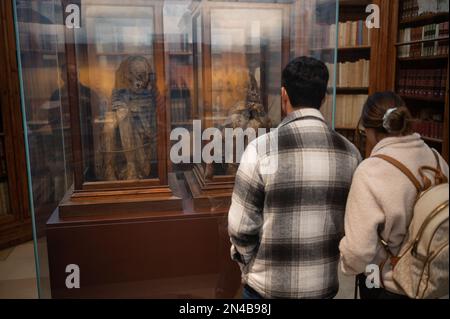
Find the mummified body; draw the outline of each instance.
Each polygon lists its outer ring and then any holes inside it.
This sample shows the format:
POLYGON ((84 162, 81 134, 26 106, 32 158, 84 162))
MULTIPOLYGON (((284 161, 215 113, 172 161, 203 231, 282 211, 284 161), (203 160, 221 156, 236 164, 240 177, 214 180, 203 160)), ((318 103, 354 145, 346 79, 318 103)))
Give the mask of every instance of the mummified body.
MULTIPOLYGON (((227 118, 221 127, 222 133, 222 137, 225 138, 225 129, 230 128, 232 129, 241 128, 245 131, 246 129, 250 128, 254 129, 256 134, 258 134, 258 129, 262 128, 269 129, 272 127, 271 121, 267 114, 261 101, 261 97, 256 80, 250 73, 249 78, 247 92, 245 101, 240 101, 233 105, 230 110, 227 118)), ((237 164, 238 159, 236 157, 236 149, 234 146, 233 163, 223 164, 221 164, 222 170, 227 175, 235 175, 237 171, 239 164, 237 164)), ((215 175, 215 171, 220 164, 214 163, 206 165, 205 174, 205 179, 210 179, 215 175)), ((251 141, 245 140, 245 146, 251 141)), ((225 149, 223 149, 222 153, 225 158, 225 149)), ((225 142, 221 144, 225 146, 225 142)), ((221 162, 225 163, 225 159, 221 162)))
POLYGON ((152 71, 149 62, 142 56, 131 56, 123 61, 116 73, 115 87, 112 93, 112 111, 107 116, 104 128, 105 156, 105 163, 104 179, 109 180, 128 180, 150 178, 153 145, 156 134, 156 90, 151 80, 152 71))

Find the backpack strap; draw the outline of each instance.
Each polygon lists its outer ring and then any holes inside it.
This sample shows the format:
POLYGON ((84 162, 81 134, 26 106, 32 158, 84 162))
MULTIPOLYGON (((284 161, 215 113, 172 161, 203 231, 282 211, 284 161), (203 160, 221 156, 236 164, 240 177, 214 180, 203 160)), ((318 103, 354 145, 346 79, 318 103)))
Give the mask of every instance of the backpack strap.
POLYGON ((389 156, 382 154, 377 154, 379 155, 374 155, 373 157, 382 159, 388 162, 397 168, 408 177, 408 179, 412 182, 416 189, 418 193, 422 193, 422 186, 420 182, 419 181, 409 169, 403 164, 397 160, 389 156))
POLYGON ((424 184, 424 188, 422 189, 426 190, 430 188, 433 184, 431 180, 426 176, 425 171, 428 171, 434 173, 435 178, 434 185, 438 185, 446 183, 448 183, 448 179, 443 172, 441 168, 440 159, 438 153, 433 149, 432 151, 436 159, 437 163, 437 167, 435 168, 434 168, 430 166, 424 166, 419 169, 419 172, 424 184))
POLYGON ((434 155, 437 162, 437 169, 441 171, 442 171, 440 162, 440 158, 437 152, 437 150, 436 152, 433 148, 432 151, 434 155))
MULTIPOLYGON (((383 154, 373 155, 372 157, 383 159, 385 161, 396 167, 398 169, 412 182, 415 187, 417 191, 418 196, 422 191, 422 186, 419 181, 409 169, 403 164, 397 160, 389 156, 383 154)), ((381 230, 379 228, 378 232, 378 236, 379 242, 387 254, 387 258, 379 265, 380 271, 380 278, 382 286, 384 287, 383 275, 382 275, 384 267, 389 260, 393 270, 395 267, 399 259, 391 250, 388 241, 384 240, 381 234, 381 230)))

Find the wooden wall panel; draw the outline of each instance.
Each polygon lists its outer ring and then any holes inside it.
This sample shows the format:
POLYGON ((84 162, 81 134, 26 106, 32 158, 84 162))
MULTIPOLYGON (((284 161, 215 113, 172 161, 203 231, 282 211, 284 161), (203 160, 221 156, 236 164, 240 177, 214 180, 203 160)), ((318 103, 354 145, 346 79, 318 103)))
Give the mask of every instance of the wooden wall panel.
POLYGON ((16 53, 15 31, 14 26, 12 1, 0 1, 0 65, 2 66, 0 74, 0 99, 1 111, 3 116, 5 135, 5 145, 11 209, 12 216, 10 218, 0 219, 0 249, 8 246, 15 245, 28 240, 32 239, 32 232, 29 209, 29 201, 27 188, 28 182, 27 176, 23 126, 22 121, 22 114, 20 104, 20 90, 18 68, 16 53))

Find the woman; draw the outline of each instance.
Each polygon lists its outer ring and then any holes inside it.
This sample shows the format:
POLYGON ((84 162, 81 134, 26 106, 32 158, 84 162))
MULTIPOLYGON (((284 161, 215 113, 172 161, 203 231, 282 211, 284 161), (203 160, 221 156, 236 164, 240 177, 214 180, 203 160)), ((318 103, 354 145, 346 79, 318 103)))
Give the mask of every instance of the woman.
MULTIPOLYGON (((368 265, 382 265, 387 259, 386 253, 380 243, 379 235, 390 244, 391 251, 396 254, 399 250, 408 229, 412 216, 413 208, 417 194, 417 190, 411 181, 397 168, 384 160, 372 156, 383 154, 394 158, 399 161, 415 174, 420 181, 419 168, 426 165, 437 167, 437 160, 433 150, 424 143, 419 134, 413 134, 411 127, 411 115, 400 97, 393 92, 375 93, 368 99, 363 109, 361 123, 365 129, 369 145, 375 145, 370 158, 362 162, 355 173, 347 203, 345 221, 345 236, 340 243, 341 259, 341 268, 346 275, 358 275, 361 299, 388 299, 407 298, 396 285, 392 278, 392 269, 389 262, 385 263, 381 276, 383 288, 375 289, 369 289, 366 285, 366 278, 364 274, 368 265)), ((438 155, 442 172, 448 177, 448 164, 438 155)))

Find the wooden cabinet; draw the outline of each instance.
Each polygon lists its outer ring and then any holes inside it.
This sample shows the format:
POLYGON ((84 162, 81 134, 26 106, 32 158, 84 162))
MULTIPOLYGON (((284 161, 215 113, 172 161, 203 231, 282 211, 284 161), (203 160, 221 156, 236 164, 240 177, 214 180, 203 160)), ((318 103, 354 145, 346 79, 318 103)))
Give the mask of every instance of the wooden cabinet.
POLYGON ((0 172, 0 249, 15 245, 32 239, 32 229, 28 203, 27 174, 23 136, 22 115, 20 104, 18 69, 16 57, 13 19, 11 3, 3 0, 0 4, 0 64, 2 68, 0 75, 0 172))

